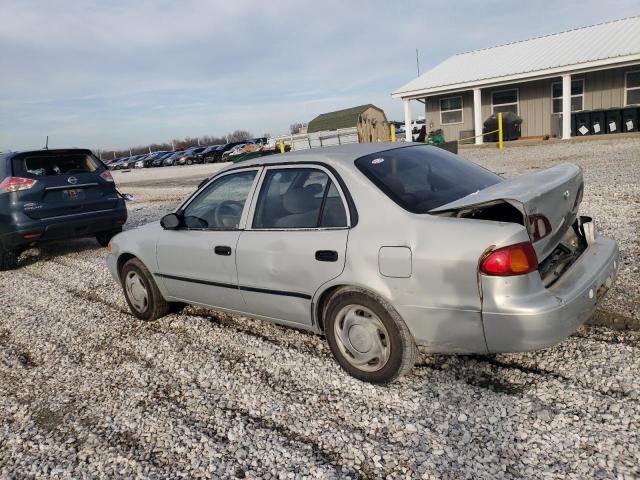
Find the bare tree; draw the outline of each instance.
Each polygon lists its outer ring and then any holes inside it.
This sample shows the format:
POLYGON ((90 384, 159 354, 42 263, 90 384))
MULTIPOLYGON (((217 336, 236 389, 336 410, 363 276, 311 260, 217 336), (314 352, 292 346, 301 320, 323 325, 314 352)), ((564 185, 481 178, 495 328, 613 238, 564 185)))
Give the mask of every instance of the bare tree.
POLYGON ((290 133, 293 134, 291 135, 300 133, 300 132, 304 125, 303 124, 298 122, 299 123, 294 123, 290 125, 290 133))
POLYGON ((101 153, 103 160, 109 160, 114 158, 125 157, 132 155, 148 154, 149 152, 181 150, 194 146, 203 146, 224 144, 227 143, 227 137, 229 142, 238 142, 254 138, 250 132, 242 130, 235 130, 226 137, 214 136, 216 135, 197 137, 187 137, 183 139, 174 139, 170 142, 164 143, 156 143, 116 150, 107 150, 95 149, 96 154, 101 153))
POLYGON ((253 136, 250 132, 243 130, 235 130, 227 135, 229 143, 230 142, 238 142, 251 139, 253 136))

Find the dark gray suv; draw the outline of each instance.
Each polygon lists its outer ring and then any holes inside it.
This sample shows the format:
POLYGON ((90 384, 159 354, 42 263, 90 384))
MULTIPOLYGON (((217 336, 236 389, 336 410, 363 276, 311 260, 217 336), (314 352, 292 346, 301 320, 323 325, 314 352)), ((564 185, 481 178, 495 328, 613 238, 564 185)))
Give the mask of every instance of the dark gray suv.
POLYGON ((17 258, 21 252, 41 242, 94 235, 101 246, 106 246, 115 233, 122 232, 122 225, 127 221, 127 212, 124 199, 117 191, 111 174, 107 168, 89 149, 65 149, 61 150, 43 150, 0 154, 0 270, 9 270, 17 267, 17 258))

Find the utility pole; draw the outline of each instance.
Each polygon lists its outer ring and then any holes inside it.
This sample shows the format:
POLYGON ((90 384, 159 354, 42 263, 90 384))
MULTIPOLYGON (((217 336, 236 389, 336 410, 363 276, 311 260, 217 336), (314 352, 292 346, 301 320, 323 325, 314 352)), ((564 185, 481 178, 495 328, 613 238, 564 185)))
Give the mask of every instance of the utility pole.
POLYGON ((419 55, 418 48, 416 48, 416 57, 417 73, 419 77, 420 75, 419 59, 419 55))

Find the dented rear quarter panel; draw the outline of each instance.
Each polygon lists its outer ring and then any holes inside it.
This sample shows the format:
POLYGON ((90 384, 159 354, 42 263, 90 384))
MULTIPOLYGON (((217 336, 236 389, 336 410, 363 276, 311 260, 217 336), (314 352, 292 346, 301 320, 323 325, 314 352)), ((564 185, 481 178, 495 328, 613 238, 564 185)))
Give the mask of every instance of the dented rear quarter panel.
POLYGON ((461 353, 483 353, 487 351, 482 324, 480 291, 478 281, 478 262, 484 251, 491 246, 499 247, 528 240, 527 232, 520 224, 442 217, 425 214, 420 215, 409 213, 391 201, 364 176, 348 169, 338 171, 348 185, 358 211, 359 222, 349 233, 345 269, 341 275, 322 287, 316 294, 316 301, 323 291, 337 285, 353 285, 376 292, 392 304, 405 321, 419 345, 432 352, 461 353), (380 273, 378 258, 380 247, 399 246, 411 249, 412 269, 409 278, 391 278, 380 273))

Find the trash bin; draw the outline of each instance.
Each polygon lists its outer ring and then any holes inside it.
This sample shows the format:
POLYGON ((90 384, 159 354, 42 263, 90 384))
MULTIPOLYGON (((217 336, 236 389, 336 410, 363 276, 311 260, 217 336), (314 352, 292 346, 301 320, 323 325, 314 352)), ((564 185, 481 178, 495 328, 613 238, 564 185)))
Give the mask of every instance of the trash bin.
POLYGON ((591 131, 590 124, 590 112, 585 111, 575 113, 576 127, 575 131, 577 136, 582 136, 589 135, 591 131))
POLYGON ((613 109, 609 109, 605 111, 605 119, 606 127, 605 129, 606 133, 621 133, 621 123, 622 117, 620 108, 615 108, 613 109))
MULTIPOLYGON (((504 112, 502 116, 503 140, 506 141, 517 140, 521 135, 521 130, 522 118, 512 112, 504 112)), ((498 113, 494 113, 490 117, 486 119, 483 125, 483 132, 490 132, 498 129, 498 113)), ((492 133, 494 134, 485 135, 485 140, 491 142, 498 142, 498 132, 492 133)))
POLYGON ((626 107, 622 109, 622 123, 621 127, 623 132, 632 132, 639 131, 638 123, 640 120, 640 108, 636 107, 626 107))
POLYGON ((596 135, 605 133, 605 110, 592 110, 590 113, 590 118, 591 134, 596 135))

